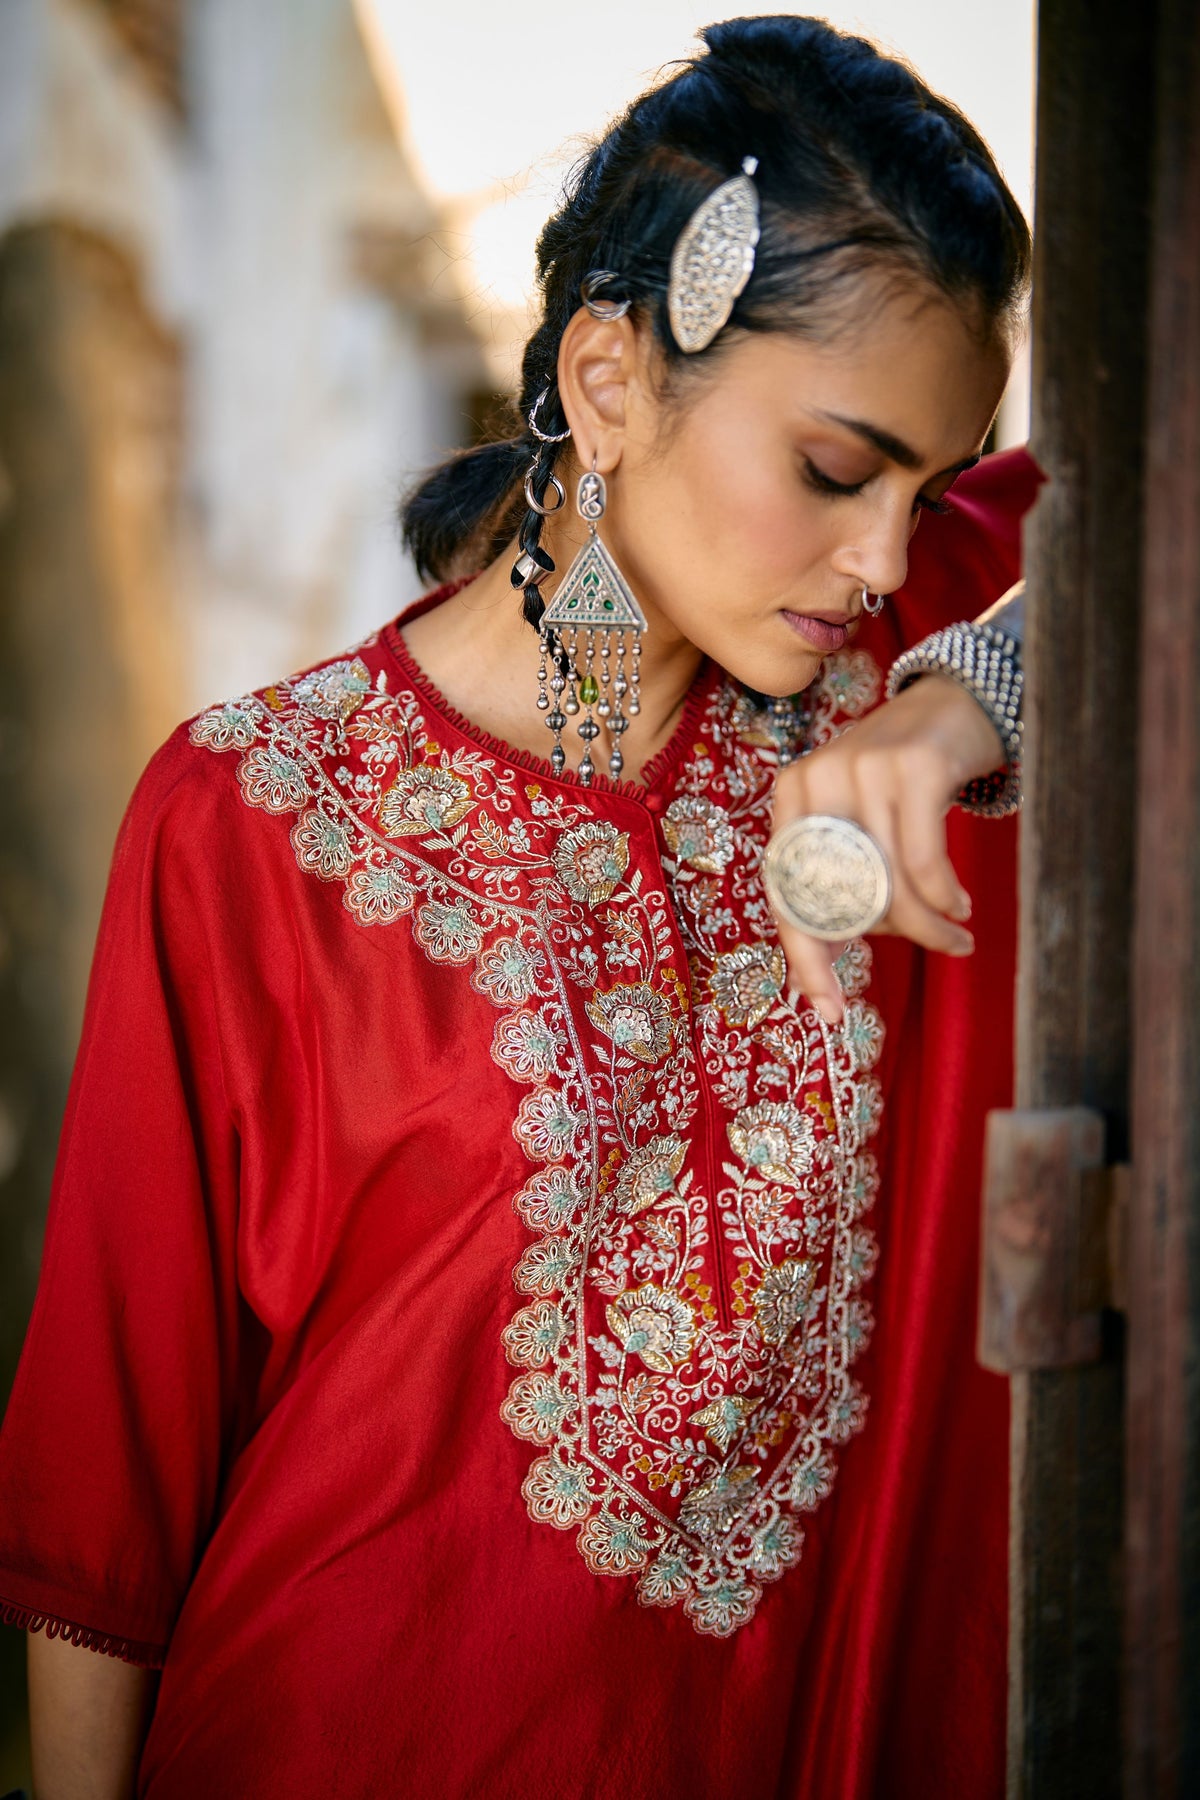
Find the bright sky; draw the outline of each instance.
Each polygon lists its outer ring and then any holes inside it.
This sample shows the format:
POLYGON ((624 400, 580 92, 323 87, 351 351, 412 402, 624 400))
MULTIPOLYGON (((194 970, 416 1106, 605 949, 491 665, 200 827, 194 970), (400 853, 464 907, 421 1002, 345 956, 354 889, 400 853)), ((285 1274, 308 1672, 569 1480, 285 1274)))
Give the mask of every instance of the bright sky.
MULTIPOLYGON (((471 262, 467 288, 501 357, 532 286, 533 245, 566 169, 592 134, 651 82, 662 65, 690 51, 697 26, 715 17, 754 16, 763 5, 706 8, 703 0, 480 0, 356 0, 357 9, 392 86, 390 98, 410 155, 429 189, 446 204, 460 238, 452 248, 471 262)), ((932 86, 962 107, 989 143, 1027 213, 1031 190, 1034 0, 853 0, 824 7, 821 16, 903 54, 932 86)))

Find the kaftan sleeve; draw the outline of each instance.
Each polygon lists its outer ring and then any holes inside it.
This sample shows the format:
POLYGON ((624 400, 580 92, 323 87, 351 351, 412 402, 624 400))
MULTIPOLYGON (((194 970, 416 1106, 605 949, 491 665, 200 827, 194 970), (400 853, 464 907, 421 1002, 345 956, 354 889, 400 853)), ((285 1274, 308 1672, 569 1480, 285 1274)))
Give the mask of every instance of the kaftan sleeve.
POLYGON ((235 1409, 240 1325, 236 1277, 238 1134, 222 1076, 218 997, 212 990, 210 943, 220 895, 219 861, 206 853, 213 806, 196 803, 207 769, 181 732, 154 758, 131 803, 115 850, 52 1192, 39 1291, 0 1441, 0 1612, 7 1623, 37 1627, 148 1666, 158 1666, 212 1519, 223 1449, 235 1409))

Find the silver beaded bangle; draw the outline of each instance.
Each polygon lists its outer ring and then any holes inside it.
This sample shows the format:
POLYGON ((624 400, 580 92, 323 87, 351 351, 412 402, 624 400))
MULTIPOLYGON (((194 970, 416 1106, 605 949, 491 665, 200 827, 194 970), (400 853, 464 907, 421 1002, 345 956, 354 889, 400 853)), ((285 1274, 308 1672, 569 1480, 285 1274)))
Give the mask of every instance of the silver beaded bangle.
POLYGON ((986 776, 973 779, 959 793, 956 802, 966 810, 986 817, 1003 817, 1017 810, 1021 804, 1022 700, 1023 677, 1020 642, 999 624, 960 622, 932 634, 901 655, 892 666, 887 683, 887 699, 893 699, 922 674, 948 674, 970 692, 994 726, 1005 748, 1005 766, 986 776))

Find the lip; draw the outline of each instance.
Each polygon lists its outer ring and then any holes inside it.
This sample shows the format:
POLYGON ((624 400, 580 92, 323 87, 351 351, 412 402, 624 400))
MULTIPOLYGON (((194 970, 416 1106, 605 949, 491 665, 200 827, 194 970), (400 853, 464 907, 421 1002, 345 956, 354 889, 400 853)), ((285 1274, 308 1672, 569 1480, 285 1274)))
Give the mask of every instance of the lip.
POLYGON ((803 615, 784 609, 781 615, 795 633, 824 654, 838 650, 846 643, 851 615, 842 614, 803 615))

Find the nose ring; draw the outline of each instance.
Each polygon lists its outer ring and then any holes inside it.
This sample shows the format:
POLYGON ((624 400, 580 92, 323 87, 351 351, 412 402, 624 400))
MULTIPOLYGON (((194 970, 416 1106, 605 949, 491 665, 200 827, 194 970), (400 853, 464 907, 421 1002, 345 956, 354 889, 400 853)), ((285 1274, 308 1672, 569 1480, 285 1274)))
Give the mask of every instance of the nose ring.
POLYGON ((883 594, 870 595, 864 584, 862 591, 862 604, 864 612, 872 616, 878 615, 883 609, 885 598, 883 594))

